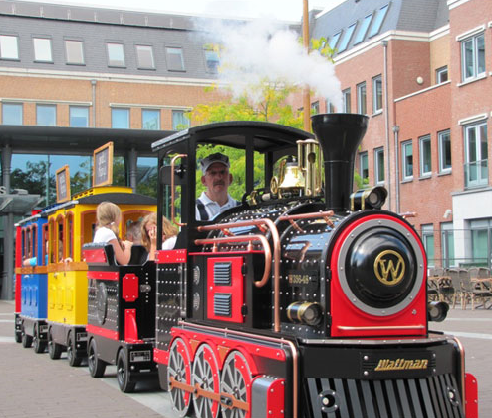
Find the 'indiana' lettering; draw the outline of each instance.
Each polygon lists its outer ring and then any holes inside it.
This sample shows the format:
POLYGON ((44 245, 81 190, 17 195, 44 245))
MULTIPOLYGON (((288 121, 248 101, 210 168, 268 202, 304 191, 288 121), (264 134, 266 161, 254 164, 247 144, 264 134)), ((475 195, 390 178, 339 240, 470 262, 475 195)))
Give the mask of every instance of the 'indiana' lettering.
POLYGON ((386 371, 409 370, 424 370, 428 368, 428 360, 424 359, 408 360, 401 358, 395 360, 383 359, 379 360, 379 362, 374 371, 386 371))

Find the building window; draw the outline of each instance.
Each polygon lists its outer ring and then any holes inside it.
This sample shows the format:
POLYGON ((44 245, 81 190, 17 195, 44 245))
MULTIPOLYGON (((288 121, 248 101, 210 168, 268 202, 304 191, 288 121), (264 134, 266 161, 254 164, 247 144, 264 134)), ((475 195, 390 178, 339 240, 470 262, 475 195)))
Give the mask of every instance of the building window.
POLYGON ((67 40, 66 42, 65 40, 66 60, 67 64, 77 64, 81 65, 85 64, 84 57, 83 42, 79 41, 67 40))
POLYGON ((107 43, 108 61, 108 66, 119 67, 125 67, 125 62, 124 45, 121 43, 115 43, 110 42, 107 43))
POLYGON ((56 126, 57 122, 56 121, 56 105, 39 105, 39 103, 36 107, 36 124, 40 126, 56 126))
POLYGON ((152 46, 146 45, 135 45, 137 60, 137 67, 140 69, 155 69, 152 46))
POLYGON ((41 38, 34 38, 33 41, 34 45, 34 49, 35 61, 42 62, 53 62, 52 54, 51 39, 41 38))
POLYGON ((384 151, 382 147, 377 149, 374 152, 374 165, 375 179, 375 183, 378 184, 383 183, 385 179, 384 170, 384 151))
POLYGON ((427 177, 431 175, 431 139, 429 135, 427 135, 419 138, 419 147, 420 177, 427 177))
POLYGON ((454 237, 453 222, 442 222, 441 225, 441 235, 442 267, 451 267, 456 265, 455 259, 454 244, 454 237))
POLYGON ((357 25, 357 23, 355 23, 352 25, 346 30, 338 48, 338 52, 342 52, 346 50, 349 43, 353 35, 355 29, 357 25))
POLYGON ((15 103, 2 103, 2 125, 23 125, 23 105, 15 103))
POLYGON ((362 22, 361 26, 360 26, 354 41, 354 44, 360 43, 360 42, 364 41, 365 38, 372 19, 372 14, 371 14, 367 16, 366 16, 362 22))
POLYGON ((366 92, 366 83, 364 82, 357 85, 357 110, 359 114, 367 115, 366 92))
POLYGON ((318 101, 311 103, 311 115, 316 115, 320 113, 319 110, 319 101, 318 101))
POLYGON ((130 127, 129 114, 129 109, 123 108, 113 108, 112 111, 112 128, 125 128, 125 129, 130 127))
POLYGON ((349 88, 342 91, 343 98, 343 111, 346 113, 351 113, 351 89, 349 88))
POLYGON ((332 102, 328 100, 325 101, 326 109, 326 113, 335 113, 335 108, 332 102))
POLYGON ((451 171, 451 150, 450 131, 446 130, 438 133, 439 151, 439 173, 446 173, 451 171))
POLYGON ((181 110, 173 110, 172 113, 172 129, 175 130, 185 129, 190 126, 190 122, 188 118, 185 115, 185 111, 181 110))
POLYGON ((81 106, 70 106, 70 126, 75 127, 89 127, 89 108, 81 106))
POLYGON ((461 41, 462 81, 466 81, 485 74, 485 52, 484 33, 482 33, 461 41))
POLYGON ((422 229, 421 229, 423 245, 427 255, 428 266, 435 266, 434 238, 434 232, 432 223, 426 225, 422 225, 422 229))
POLYGON ((337 32, 331 39, 330 38, 329 45, 332 50, 334 50, 340 38, 341 34, 341 32, 337 32))
POLYGON ((486 122, 477 125, 467 126, 464 127, 465 143, 465 187, 478 187, 487 185, 488 181, 487 125, 486 122))
POLYGON ((155 109, 142 109, 142 129, 159 130, 160 128, 160 111, 155 109))
POLYGON ((185 67, 184 66, 184 62, 183 57, 182 48, 178 47, 166 47, 166 52, 167 66, 169 71, 184 71, 185 67))
POLYGON ((443 66, 445 67, 438 68, 436 71, 436 83, 438 84, 446 82, 448 79, 448 70, 447 66, 443 66))
POLYGON ((0 35, 0 59, 5 59, 18 60, 19 58, 18 44, 18 40, 17 36, 0 35))
POLYGON ((205 49, 204 51, 205 57, 206 69, 208 73, 212 73, 214 74, 218 73, 218 70, 220 63, 219 57, 217 52, 213 50, 209 49, 205 49))
POLYGON ((364 186, 368 185, 369 183, 369 166, 368 153, 364 152, 360 154, 360 175, 364 186))
POLYGON ((402 170, 403 180, 411 180, 413 177, 413 154, 412 141, 410 140, 402 143, 402 170))
POLYGON ((372 81, 373 91, 373 114, 382 111, 382 82, 381 75, 377 75, 379 76, 374 77, 372 81))
POLYGON ((381 27, 389 6, 388 4, 379 9, 375 15, 374 19, 369 36, 370 37, 372 37, 379 33, 381 27))
POLYGON ((478 266, 487 266, 488 264, 489 256, 492 250, 491 246, 492 236, 492 219, 479 219, 470 221, 471 245, 471 249, 472 263, 478 266))

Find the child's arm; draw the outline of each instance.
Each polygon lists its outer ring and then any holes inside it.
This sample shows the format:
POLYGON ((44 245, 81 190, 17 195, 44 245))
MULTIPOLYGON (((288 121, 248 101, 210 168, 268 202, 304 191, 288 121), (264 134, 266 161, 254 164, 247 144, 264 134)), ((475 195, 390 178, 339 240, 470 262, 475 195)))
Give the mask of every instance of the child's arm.
POLYGON ((124 241, 124 251, 116 238, 109 241, 109 242, 113 247, 115 254, 116 261, 121 265, 125 265, 129 262, 131 255, 131 243, 127 241, 124 241))

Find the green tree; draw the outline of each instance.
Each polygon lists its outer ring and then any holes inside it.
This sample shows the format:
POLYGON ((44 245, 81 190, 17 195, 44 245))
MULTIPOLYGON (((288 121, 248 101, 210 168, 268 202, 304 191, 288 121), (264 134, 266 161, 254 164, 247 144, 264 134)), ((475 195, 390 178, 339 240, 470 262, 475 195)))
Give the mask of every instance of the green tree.
MULTIPOLYGON (((29 194, 37 194, 46 197, 47 181, 48 165, 47 161, 41 161, 38 163, 27 162, 25 172, 18 168, 14 169, 11 174, 11 189, 23 189, 27 190, 29 194)), ((46 203, 47 205, 56 202, 56 191, 55 178, 54 174, 49 177, 48 189, 49 187, 49 202, 46 203)))

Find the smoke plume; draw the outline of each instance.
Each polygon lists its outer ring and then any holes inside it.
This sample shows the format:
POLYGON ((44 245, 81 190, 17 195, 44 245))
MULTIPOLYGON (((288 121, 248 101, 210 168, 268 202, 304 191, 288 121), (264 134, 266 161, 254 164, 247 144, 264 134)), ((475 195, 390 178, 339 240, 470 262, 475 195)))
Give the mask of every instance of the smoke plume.
POLYGON ((334 65, 317 51, 311 51, 309 55, 299 40, 299 35, 292 31, 281 27, 278 22, 265 19, 257 19, 249 22, 233 23, 225 24, 221 22, 207 28, 207 32, 214 36, 213 42, 223 47, 220 58, 221 64, 220 79, 232 87, 234 94, 239 95, 246 93, 251 96, 248 87, 264 80, 275 82, 283 82, 300 86, 307 85, 319 95, 327 99, 341 110, 342 98, 340 82, 335 74, 334 65))

